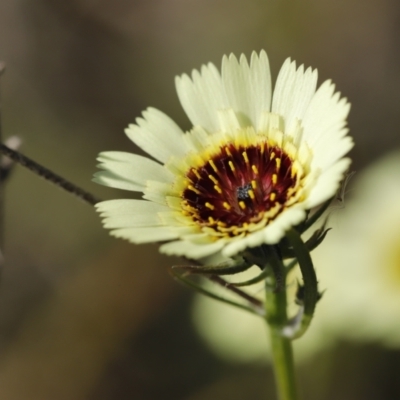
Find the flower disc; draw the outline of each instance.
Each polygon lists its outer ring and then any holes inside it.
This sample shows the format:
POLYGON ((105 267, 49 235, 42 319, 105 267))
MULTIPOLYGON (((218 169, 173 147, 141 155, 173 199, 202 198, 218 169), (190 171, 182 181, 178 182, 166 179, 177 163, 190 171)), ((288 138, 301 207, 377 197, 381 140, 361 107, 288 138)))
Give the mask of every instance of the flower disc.
POLYGON ((200 167, 192 168, 187 174, 189 184, 182 194, 182 207, 186 214, 201 226, 211 227, 214 231, 210 234, 225 236, 235 236, 240 232, 245 232, 250 230, 252 226, 261 222, 265 225, 281 211, 292 195, 297 183, 295 171, 292 167, 292 160, 283 150, 276 146, 269 146, 265 139, 256 144, 246 147, 242 146, 237 147, 231 143, 224 145, 210 160, 200 167))

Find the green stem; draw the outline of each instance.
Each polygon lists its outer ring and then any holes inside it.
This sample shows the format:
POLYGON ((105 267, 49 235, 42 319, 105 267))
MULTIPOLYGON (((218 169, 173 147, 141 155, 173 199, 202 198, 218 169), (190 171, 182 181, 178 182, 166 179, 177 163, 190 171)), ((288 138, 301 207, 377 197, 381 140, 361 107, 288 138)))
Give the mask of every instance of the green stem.
POLYGON ((273 363, 275 379, 279 400, 297 400, 294 367, 292 344, 290 340, 282 335, 282 328, 286 325, 288 320, 287 313, 287 297, 285 281, 286 281, 286 272, 284 266, 275 249, 269 248, 267 257, 268 263, 266 267, 274 271, 266 281, 266 321, 269 327, 273 363))
POLYGON ((270 327, 270 340, 272 351, 274 370, 275 379, 279 400, 293 400, 297 399, 293 361, 292 342, 288 339, 284 337, 276 330, 270 327))

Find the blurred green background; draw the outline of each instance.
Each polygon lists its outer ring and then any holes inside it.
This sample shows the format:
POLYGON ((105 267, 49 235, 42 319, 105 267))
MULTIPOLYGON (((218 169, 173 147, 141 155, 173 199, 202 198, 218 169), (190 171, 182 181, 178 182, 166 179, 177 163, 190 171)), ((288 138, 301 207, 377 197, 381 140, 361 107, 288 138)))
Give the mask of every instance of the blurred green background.
MULTIPOLYGON (((352 104, 349 125, 357 146, 352 152, 354 170, 359 171, 390 149, 400 147, 400 3, 396 0, 2 0, 0 4, 0 58, 8 67, 1 81, 3 136, 19 135, 23 141, 22 152, 56 172, 104 199, 128 197, 132 194, 98 186, 90 181, 95 168, 97 153, 106 150, 140 151, 124 136, 123 129, 148 106, 160 108, 184 128, 190 127, 175 94, 174 77, 210 61, 219 66, 223 54, 267 50, 274 78, 287 56, 319 70, 320 82, 330 77, 352 104)), ((169 278, 166 267, 183 262, 157 254, 157 245, 134 246, 108 236, 94 210, 17 166, 6 190, 5 254, 6 262, 0 289, 0 398, 6 400, 211 399, 274 399, 274 386, 270 366, 261 364, 235 364, 220 360, 210 352, 197 335, 190 318, 192 294, 169 278)), ((334 349, 318 355, 299 366, 301 389, 304 400, 400 399, 400 352, 373 345, 358 345, 341 342, 334 349)))

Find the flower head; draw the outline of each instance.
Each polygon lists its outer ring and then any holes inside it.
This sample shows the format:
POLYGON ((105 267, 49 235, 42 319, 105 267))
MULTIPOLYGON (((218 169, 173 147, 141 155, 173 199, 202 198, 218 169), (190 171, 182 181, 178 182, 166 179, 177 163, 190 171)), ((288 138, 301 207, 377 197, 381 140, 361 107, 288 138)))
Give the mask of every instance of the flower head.
POLYGON ((94 181, 116 188, 144 192, 143 200, 113 200, 100 203, 96 206, 104 218, 104 226, 115 236, 124 238, 136 243, 159 241, 170 241, 161 246, 161 251, 170 254, 183 255, 195 259, 217 254, 230 257, 249 247, 278 243, 289 229, 305 219, 307 211, 333 196, 350 162, 348 158, 343 158, 353 145, 345 127, 350 106, 335 90, 332 82, 326 81, 317 89, 317 70, 298 68, 288 58, 282 66, 273 93, 267 54, 263 51, 259 54, 253 53, 249 63, 243 54, 238 61, 234 54, 223 58, 221 73, 212 63, 202 67, 200 72, 194 70, 191 77, 184 75, 176 78, 176 86, 180 102, 194 127, 188 132, 183 132, 168 116, 151 107, 125 131, 128 137, 157 161, 134 154, 119 152, 103 152, 99 157, 101 171, 95 174, 94 181))

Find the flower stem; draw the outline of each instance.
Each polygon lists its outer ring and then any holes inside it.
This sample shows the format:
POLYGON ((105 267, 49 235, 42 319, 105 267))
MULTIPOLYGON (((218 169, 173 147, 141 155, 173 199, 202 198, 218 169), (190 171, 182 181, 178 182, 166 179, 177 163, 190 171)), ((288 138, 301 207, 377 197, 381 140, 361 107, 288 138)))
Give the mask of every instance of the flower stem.
POLYGON ((295 383, 295 378, 293 362, 292 342, 288 339, 282 336, 270 326, 270 339, 272 351, 274 369, 275 379, 279 400, 293 400, 297 399, 295 383))
POLYGON ((282 329, 288 322, 287 311, 286 273, 282 262, 275 250, 270 248, 268 252, 268 266, 273 272, 266 281, 266 321, 269 327, 272 356, 275 379, 279 400, 297 400, 295 380, 294 366, 292 346, 291 340, 282 335, 282 329))

